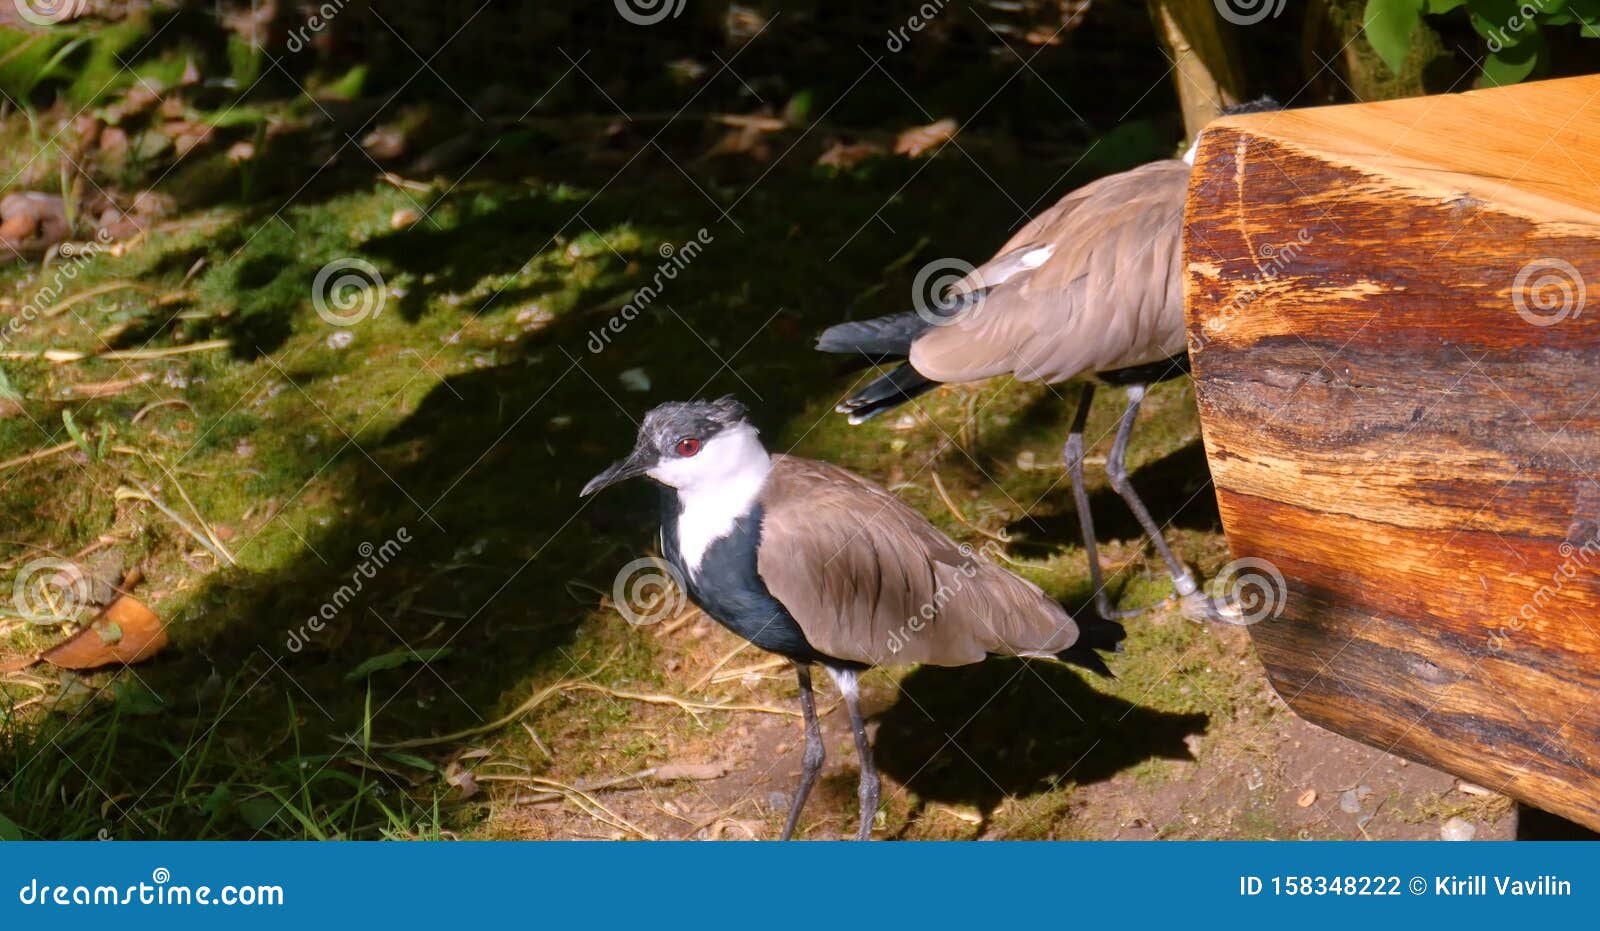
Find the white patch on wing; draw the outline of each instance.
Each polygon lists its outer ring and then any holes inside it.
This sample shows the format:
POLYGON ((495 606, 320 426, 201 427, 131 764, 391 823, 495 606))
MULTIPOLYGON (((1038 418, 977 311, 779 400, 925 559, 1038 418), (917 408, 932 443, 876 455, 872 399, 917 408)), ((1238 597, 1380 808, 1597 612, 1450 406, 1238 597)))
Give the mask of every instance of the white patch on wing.
POLYGON ((1055 250, 1055 244, 1049 244, 1025 253, 1021 258, 1021 264, 1026 268, 1032 269, 1038 267, 1048 260, 1055 250))
POLYGON ((1182 160, 1191 167, 1195 165, 1198 151, 1199 138, 1197 136, 1195 140, 1191 145, 1189 149, 1184 155, 1182 160))
POLYGON ((729 535, 737 519, 751 511, 772 467, 770 457, 752 426, 741 424, 724 431, 705 443, 695 456, 664 459, 648 472, 651 477, 677 489, 681 509, 677 529, 677 543, 684 564, 691 578, 697 574, 706 551, 715 541, 729 535))

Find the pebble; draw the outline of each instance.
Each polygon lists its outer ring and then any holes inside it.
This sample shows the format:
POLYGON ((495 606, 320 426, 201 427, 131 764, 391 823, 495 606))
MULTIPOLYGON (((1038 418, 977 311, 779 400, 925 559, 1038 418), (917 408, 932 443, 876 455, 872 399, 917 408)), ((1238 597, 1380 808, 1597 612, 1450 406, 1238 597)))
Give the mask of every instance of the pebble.
POLYGON ((1339 801, 1339 806, 1340 810, 1348 814, 1357 814, 1362 810, 1356 789, 1347 789, 1340 794, 1339 801))
POLYGON ((637 392, 648 392, 651 388, 651 380, 645 371, 641 368, 633 368, 622 372, 618 375, 618 379, 625 389, 637 392))
POLYGON ((1447 820, 1440 828, 1441 839, 1447 841, 1470 841, 1474 839, 1477 830, 1474 824, 1456 815, 1447 820))
POLYGON ((347 347, 353 342, 354 335, 349 329, 340 329, 328 335, 325 341, 327 348, 334 350, 341 350, 347 347))
POLYGON ((1311 788, 1302 793, 1297 800, 1297 807, 1306 808, 1315 803, 1318 796, 1317 789, 1311 788))

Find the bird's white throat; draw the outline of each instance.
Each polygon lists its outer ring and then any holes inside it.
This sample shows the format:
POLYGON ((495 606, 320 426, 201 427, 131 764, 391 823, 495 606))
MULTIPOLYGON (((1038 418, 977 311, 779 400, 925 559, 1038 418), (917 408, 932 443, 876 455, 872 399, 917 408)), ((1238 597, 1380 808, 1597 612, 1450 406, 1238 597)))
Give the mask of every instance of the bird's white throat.
POLYGON ((676 489, 681 508, 677 524, 677 544, 686 570, 692 578, 697 574, 707 549, 716 541, 730 534, 737 520, 752 510, 772 468, 771 459, 752 425, 741 424, 723 431, 707 442, 695 456, 664 461, 648 472, 652 477, 676 489))

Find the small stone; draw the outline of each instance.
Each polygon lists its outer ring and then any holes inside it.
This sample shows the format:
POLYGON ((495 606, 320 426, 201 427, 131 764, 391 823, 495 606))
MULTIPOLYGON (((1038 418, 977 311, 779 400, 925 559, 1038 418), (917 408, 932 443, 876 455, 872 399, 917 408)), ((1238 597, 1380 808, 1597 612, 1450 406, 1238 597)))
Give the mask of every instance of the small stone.
POLYGON ((1365 800, 1373 794, 1373 790, 1371 786, 1367 784, 1363 784, 1358 786, 1356 790, 1358 799, 1365 800))
POLYGON ((1470 841, 1474 839, 1477 830, 1474 824, 1458 816, 1454 816, 1447 820, 1440 828, 1441 839, 1447 841, 1470 841))
POLYGON ((328 335, 325 341, 325 345, 332 350, 341 350, 348 347, 353 341, 354 335, 349 329, 340 329, 328 335))
POLYGON ((1353 815, 1359 813, 1361 809, 1359 798, 1355 789, 1347 789, 1340 794, 1339 801, 1339 807, 1341 811, 1353 815))
POLYGON ((646 372, 641 368, 633 368, 620 373, 618 379, 625 389, 641 393, 650 391, 652 382, 646 372))
POLYGON ((1016 456, 1016 464, 1019 469, 1026 471, 1034 469, 1036 464, 1036 458, 1034 452, 1030 450, 1024 450, 1016 456))
POLYGON ((789 807, 789 798, 786 793, 779 791, 773 791, 768 793, 767 798, 768 804, 775 809, 784 810, 789 807))
POLYGON ((1306 790, 1298 797, 1297 802, 1298 807, 1302 808, 1306 808, 1314 804, 1318 797, 1318 793, 1316 789, 1312 788, 1306 790))
POLYGON ((419 210, 408 207, 395 210, 390 216, 390 227, 394 230, 401 230, 409 228, 418 222, 423 217, 419 210))

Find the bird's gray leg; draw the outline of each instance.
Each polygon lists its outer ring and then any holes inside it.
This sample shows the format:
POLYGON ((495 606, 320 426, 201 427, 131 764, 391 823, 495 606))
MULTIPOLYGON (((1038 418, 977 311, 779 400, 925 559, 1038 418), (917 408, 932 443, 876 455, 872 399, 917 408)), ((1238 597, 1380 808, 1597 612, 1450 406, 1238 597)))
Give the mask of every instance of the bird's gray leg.
POLYGON ((857 840, 869 840, 878 807, 880 795, 880 779, 875 767, 872 749, 866 733, 864 720, 859 707, 859 673, 854 670, 825 666, 839 687, 845 701, 851 723, 860 765, 860 778, 858 788, 860 815, 857 840))
POLYGON ((1094 383, 1084 383, 1069 435, 1063 449, 1063 457, 1069 474, 1090 576, 1090 582, 1097 611, 1102 618, 1110 620, 1131 616, 1138 612, 1120 612, 1113 608, 1104 584, 1102 570, 1098 556, 1096 536, 1083 474, 1083 463, 1085 452, 1083 434, 1095 391, 1094 383))
POLYGON ((825 748, 816 712, 809 664, 796 661, 795 666, 800 688, 799 695, 803 716, 805 732, 801 779, 796 791, 787 820, 780 839, 789 840, 795 831, 801 812, 822 768, 825 757, 825 748))
POLYGON ((1128 476, 1125 463, 1126 449, 1133 425, 1145 394, 1146 385, 1128 387, 1129 404, 1123 416, 1107 462, 1108 477, 1113 487, 1126 502, 1165 562, 1179 596, 1183 614, 1193 620, 1237 624, 1240 612, 1237 606, 1214 598, 1201 591, 1191 572, 1173 554, 1159 528, 1138 496, 1128 476))
POLYGON ((1127 391, 1129 403, 1120 423, 1106 466, 1110 483, 1127 504, 1165 562, 1180 597, 1187 597, 1198 592, 1198 586, 1192 574, 1175 556, 1165 541, 1161 531, 1138 496, 1128 476, 1125 463, 1125 455, 1132 428, 1145 395, 1146 385, 1130 386, 1127 391))

